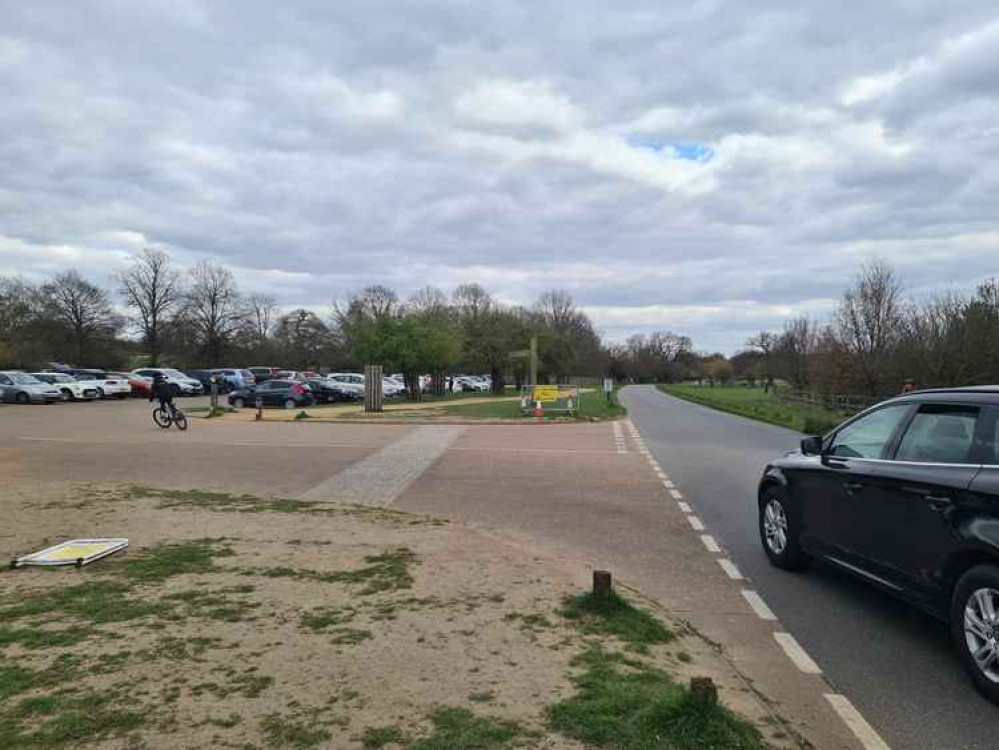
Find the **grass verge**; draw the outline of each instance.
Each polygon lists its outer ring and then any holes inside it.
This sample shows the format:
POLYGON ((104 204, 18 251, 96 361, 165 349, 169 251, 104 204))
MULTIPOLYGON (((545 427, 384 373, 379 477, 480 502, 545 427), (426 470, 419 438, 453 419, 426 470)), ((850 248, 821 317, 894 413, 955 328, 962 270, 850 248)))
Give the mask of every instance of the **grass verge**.
POLYGON ((790 404, 779 404, 761 389, 736 387, 702 387, 687 385, 664 384, 658 386, 659 390, 673 396, 719 410, 767 423, 785 427, 807 434, 825 434, 851 415, 822 408, 790 404))
MULTIPOLYGON (((615 392, 609 401, 603 393, 594 391, 582 395, 574 417, 570 417, 560 412, 550 412, 545 419, 561 419, 572 418, 580 420, 602 419, 613 419, 627 415, 627 410, 618 400, 615 392)), ((494 418, 536 420, 533 415, 523 415, 520 400, 508 400, 489 403, 450 405, 443 409, 442 413, 447 416, 458 416, 480 418, 494 418)))
POLYGON ((656 618, 644 611, 636 608, 624 598, 613 592, 608 596, 601 597, 588 593, 566 599, 561 613, 563 617, 572 622, 583 632, 589 634, 611 635, 627 643, 630 649, 642 653, 647 652, 650 645, 666 643, 674 639, 674 634, 656 618))

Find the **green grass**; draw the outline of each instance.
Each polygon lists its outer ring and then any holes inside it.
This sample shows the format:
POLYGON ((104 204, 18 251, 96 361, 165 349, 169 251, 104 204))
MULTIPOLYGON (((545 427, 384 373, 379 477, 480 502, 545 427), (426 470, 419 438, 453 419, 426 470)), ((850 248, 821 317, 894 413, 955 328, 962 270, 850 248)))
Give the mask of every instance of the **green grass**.
POLYGON ((761 389, 744 387, 714 387, 686 385, 658 385, 659 389, 670 395, 719 410, 809 434, 823 434, 831 430, 850 415, 818 407, 790 404, 780 404, 761 389))
POLYGON ((674 634, 658 620, 648 613, 636 608, 625 599, 612 592, 609 596, 599 597, 592 593, 566 598, 561 614, 576 625, 582 632, 590 634, 610 635, 616 637, 638 652, 645 652, 650 645, 666 643, 674 639, 674 634))
MULTIPOLYGON (((574 417, 570 417, 563 412, 548 412, 545 419, 560 419, 573 418, 581 420, 618 418, 627 414, 627 409, 618 402, 616 393, 612 395, 611 402, 607 401, 605 394, 596 390, 582 394, 574 417)), ((443 411, 448 416, 462 416, 480 418, 494 418, 536 420, 532 413, 525 416, 521 409, 521 403, 518 399, 511 401, 498 401, 491 403, 471 404, 448 406, 443 411)))
POLYGON ((361 596, 412 588, 413 579, 408 569, 417 559, 416 555, 408 549, 400 548, 387 551, 381 555, 367 556, 363 559, 368 565, 360 569, 347 571, 325 572, 302 568, 294 568, 283 566, 267 568, 249 568, 242 571, 243 575, 254 575, 273 578, 295 578, 326 583, 342 583, 365 586, 358 592, 361 596))
POLYGON ((664 671, 593 647, 573 661, 574 665, 584 670, 572 678, 578 692, 574 696, 548 708, 547 713, 551 726, 557 731, 593 747, 618 750, 764 750, 768 746, 755 728, 720 705, 707 705, 695 700, 687 688, 677 684, 664 671))
POLYGON ((312 726, 310 722, 298 721, 275 713, 267 716, 260 723, 268 746, 276 748, 311 748, 322 744, 331 739, 331 734, 326 728, 312 726))
POLYGON ((401 730, 396 727, 380 727, 380 728, 368 727, 362 735, 361 740, 363 747, 372 750, 379 750, 389 744, 396 744, 401 745, 405 741, 405 737, 401 730))
POLYGON ((429 716, 435 730, 430 736, 410 741, 405 746, 406 750, 501 750, 512 747, 514 742, 528 734, 521 726, 514 722, 490 717, 477 717, 466 709, 445 707, 439 709, 429 716))
POLYGON ((49 748, 74 747, 112 737, 120 737, 144 725, 147 719, 145 715, 122 707, 125 703, 124 697, 112 691, 63 690, 51 695, 28 698, 15 705, 5 707, 0 717, 0 748, 49 748))

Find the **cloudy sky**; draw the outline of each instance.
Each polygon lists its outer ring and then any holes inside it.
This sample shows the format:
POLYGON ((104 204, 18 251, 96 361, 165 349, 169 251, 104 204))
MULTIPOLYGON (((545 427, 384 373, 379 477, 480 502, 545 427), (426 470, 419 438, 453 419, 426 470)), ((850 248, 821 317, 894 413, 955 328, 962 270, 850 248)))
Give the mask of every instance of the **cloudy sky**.
POLYGON ((914 294, 970 286, 999 271, 999 8, 994 0, 595 2, 416 0, 288 0, 0 0, 0 273, 39 278, 71 266, 102 282, 144 244, 167 249, 182 266, 204 258, 233 266, 243 291, 271 291, 281 304, 323 307, 366 284, 385 283, 405 295, 419 286, 478 281, 503 301, 527 304, 548 286, 567 288, 610 340, 661 327, 687 333, 699 349, 733 351, 751 334, 797 313, 825 316, 861 262, 878 256, 892 262, 914 294))

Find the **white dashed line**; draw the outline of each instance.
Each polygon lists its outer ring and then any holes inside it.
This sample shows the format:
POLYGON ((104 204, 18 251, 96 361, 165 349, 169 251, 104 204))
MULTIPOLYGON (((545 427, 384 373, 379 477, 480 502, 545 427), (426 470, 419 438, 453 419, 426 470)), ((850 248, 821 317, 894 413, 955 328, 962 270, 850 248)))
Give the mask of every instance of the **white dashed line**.
POLYGON ((716 540, 710 535, 702 535, 700 538, 708 552, 716 554, 722 552, 716 540))
POLYGON ((775 639, 795 665, 803 672, 809 674, 821 674, 822 670, 808 655, 792 635, 785 632, 776 632, 773 634, 775 639))
POLYGON ((682 501, 677 503, 680 510, 685 513, 691 513, 693 508, 687 503, 682 501))
POLYGON ((657 472, 662 472, 661 467, 655 459, 651 458, 650 457, 649 462, 650 466, 657 472))
POLYGON ((657 470, 656 472, 659 478, 665 481, 666 480, 668 475, 664 472, 661 470, 657 470))
POLYGON ((663 483, 666 488, 671 489, 675 488, 675 484, 670 480, 669 479, 665 479, 663 483))
POLYGON ((682 493, 675 489, 670 489, 670 493, 674 500, 682 500, 683 497, 682 493))
POLYGON ((717 561, 731 580, 743 580, 743 576, 734 563, 725 558, 721 558, 717 561))
POLYGON ((745 599, 756 615, 762 620, 773 621, 777 619, 775 615, 766 604, 762 598, 757 592, 749 590, 743 590, 742 594, 745 599))
POLYGON ((837 694, 827 694, 824 696, 862 744, 868 750, 890 750, 890 748, 845 696, 837 694))
POLYGON ((697 516, 693 515, 686 516, 692 528, 696 531, 703 531, 705 528, 703 523, 697 516))

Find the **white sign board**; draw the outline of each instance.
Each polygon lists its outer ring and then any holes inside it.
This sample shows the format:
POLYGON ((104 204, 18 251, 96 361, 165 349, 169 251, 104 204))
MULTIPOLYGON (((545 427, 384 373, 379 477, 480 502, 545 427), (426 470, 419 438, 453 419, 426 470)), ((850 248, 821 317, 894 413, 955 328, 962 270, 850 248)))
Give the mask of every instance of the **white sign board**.
POLYGON ((38 552, 14 559, 11 563, 11 567, 34 566, 58 566, 73 565, 82 566, 124 549, 128 547, 128 539, 99 539, 80 539, 70 540, 38 552))
POLYGON ((613 390, 614 382, 612 378, 605 378, 603 381, 603 389, 605 393, 611 393, 613 390))

